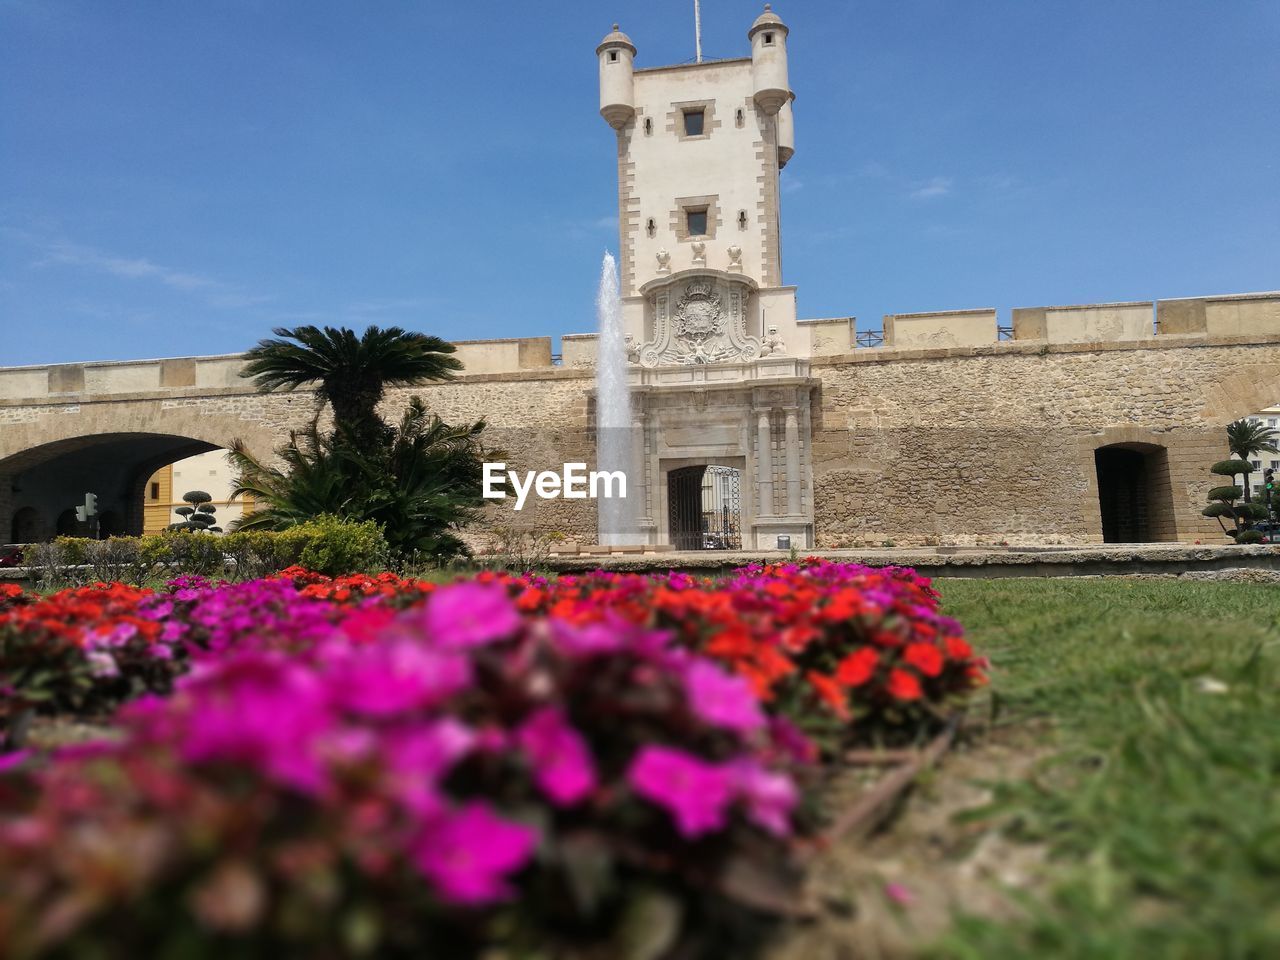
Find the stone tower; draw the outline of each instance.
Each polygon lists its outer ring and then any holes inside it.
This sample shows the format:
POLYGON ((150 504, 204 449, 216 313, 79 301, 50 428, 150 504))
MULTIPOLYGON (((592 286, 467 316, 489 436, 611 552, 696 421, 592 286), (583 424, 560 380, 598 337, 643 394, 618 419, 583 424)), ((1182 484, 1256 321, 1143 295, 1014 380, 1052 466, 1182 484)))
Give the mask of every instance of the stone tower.
POLYGON ((616 27, 599 44, 600 111, 617 135, 621 285, 627 327, 642 366, 755 360, 773 326, 782 342, 797 345, 795 291, 783 284, 780 234, 779 173, 794 153, 794 130, 787 64, 787 27, 768 5, 748 30, 752 56, 674 66, 635 68, 636 45, 616 27), (719 309, 729 321, 721 331, 704 329, 719 309))
POLYGON ((683 65, 636 68, 636 44, 616 26, 599 44, 600 112, 617 136, 621 292, 629 345, 633 456, 629 482, 635 491, 640 531, 648 542, 693 549, 809 547, 813 537, 809 331, 797 328, 795 290, 782 280, 778 175, 795 151, 787 59, 788 28, 768 5, 748 30, 751 56, 683 65))

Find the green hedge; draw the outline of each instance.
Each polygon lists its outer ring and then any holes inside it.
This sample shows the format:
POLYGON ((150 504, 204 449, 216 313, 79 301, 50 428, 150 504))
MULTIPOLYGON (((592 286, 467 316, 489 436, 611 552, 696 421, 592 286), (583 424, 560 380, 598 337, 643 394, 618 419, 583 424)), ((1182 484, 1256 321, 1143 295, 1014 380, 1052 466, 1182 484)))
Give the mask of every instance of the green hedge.
POLYGON ((101 581, 139 584, 184 575, 240 580, 260 578, 296 564, 329 575, 380 570, 388 567, 389 549, 381 528, 373 522, 354 523, 324 515, 284 531, 249 531, 219 535, 174 530, 144 537, 113 537, 103 540, 61 537, 50 543, 33 545, 25 550, 33 578, 39 587, 53 589, 101 581))

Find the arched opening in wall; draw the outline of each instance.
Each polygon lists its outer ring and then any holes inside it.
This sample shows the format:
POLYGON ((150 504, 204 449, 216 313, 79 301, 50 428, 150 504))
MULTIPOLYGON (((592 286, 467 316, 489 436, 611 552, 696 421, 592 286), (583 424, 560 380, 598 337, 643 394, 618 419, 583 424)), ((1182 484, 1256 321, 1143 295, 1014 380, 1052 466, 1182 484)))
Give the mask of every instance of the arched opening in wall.
POLYGON ((213 497, 219 525, 241 506, 225 512, 233 477, 224 452, 217 444, 184 436, 131 432, 94 435, 61 440, 19 452, 0 461, 0 474, 11 481, 12 522, 16 526, 18 516, 44 518, 34 539, 48 539, 54 536, 87 536, 134 535, 161 530, 180 518, 172 511, 188 490, 203 490, 213 497), (97 516, 91 521, 79 521, 76 510, 91 492, 97 499, 97 516), (212 462, 199 460, 201 456, 212 457, 212 462))
POLYGON ((1222 458, 1247 462, 1250 467, 1249 473, 1217 478, 1217 486, 1235 485, 1244 495, 1234 503, 1238 518, 1229 516, 1217 519, 1218 524, 1229 531, 1237 529, 1240 523, 1261 535, 1261 543, 1280 543, 1280 463, 1280 420, 1280 404, 1274 404, 1233 421, 1222 434, 1223 446, 1222 458))
POLYGON ((39 513, 33 507, 22 507, 14 512, 10 531, 10 544, 22 544, 33 543, 42 539, 41 520, 39 513))
POLYGON ((1177 538, 1167 451, 1163 446, 1139 443, 1120 443, 1097 448, 1094 455, 1103 540, 1107 543, 1135 543, 1173 541, 1177 538))
POLYGON ((151 534, 163 531, 172 524, 184 521, 185 517, 176 511, 190 506, 187 495, 197 493, 207 494, 215 521, 214 532, 226 532, 234 522, 254 509, 253 498, 248 495, 233 497, 237 470, 225 451, 217 448, 164 466, 148 477, 142 491, 144 502, 144 533, 151 534))
MULTIPOLYGON (((1280 446, 1280 404, 1275 404, 1242 419, 1252 428, 1239 436, 1245 443, 1245 449, 1241 451, 1241 458, 1247 460, 1253 468, 1247 479, 1250 499, 1268 505, 1275 499, 1276 488, 1266 489, 1266 479, 1268 470, 1280 475, 1280 452, 1265 449, 1269 446, 1280 446)), ((1246 478, 1237 476, 1237 481, 1243 484, 1246 478)))
POLYGON ((704 464, 673 469, 668 474, 669 531, 672 545, 678 550, 717 550, 742 549, 741 471, 734 467, 717 464, 704 464))
POLYGON ((59 513, 55 526, 55 535, 59 537, 66 536, 77 536, 82 534, 81 526, 78 520, 76 509, 68 508, 59 513))

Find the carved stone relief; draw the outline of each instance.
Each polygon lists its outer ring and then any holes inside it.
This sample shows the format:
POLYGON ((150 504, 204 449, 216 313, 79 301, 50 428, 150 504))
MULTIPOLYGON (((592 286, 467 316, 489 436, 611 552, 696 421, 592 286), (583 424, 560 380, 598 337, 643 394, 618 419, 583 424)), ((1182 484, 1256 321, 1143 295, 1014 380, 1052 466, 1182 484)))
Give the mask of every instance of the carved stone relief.
POLYGON ((654 338, 639 349, 640 365, 648 367, 670 364, 701 364, 725 362, 750 362, 760 354, 760 340, 746 334, 745 312, 749 289, 746 285, 707 277, 697 277, 689 281, 662 288, 653 294, 654 338))

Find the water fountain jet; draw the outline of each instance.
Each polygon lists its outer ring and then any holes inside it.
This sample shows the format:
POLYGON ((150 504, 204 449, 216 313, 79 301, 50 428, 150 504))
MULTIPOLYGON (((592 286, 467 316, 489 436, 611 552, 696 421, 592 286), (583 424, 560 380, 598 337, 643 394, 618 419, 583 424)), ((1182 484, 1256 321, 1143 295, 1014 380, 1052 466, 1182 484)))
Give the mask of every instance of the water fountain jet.
POLYGON ((596 372, 597 469, 603 471, 620 471, 627 477, 627 497, 598 499, 598 540, 601 545, 618 546, 644 543, 638 528, 637 494, 641 481, 637 464, 633 464, 632 425, 624 324, 616 262, 612 254, 606 251, 603 259, 596 303, 599 329, 596 372))

